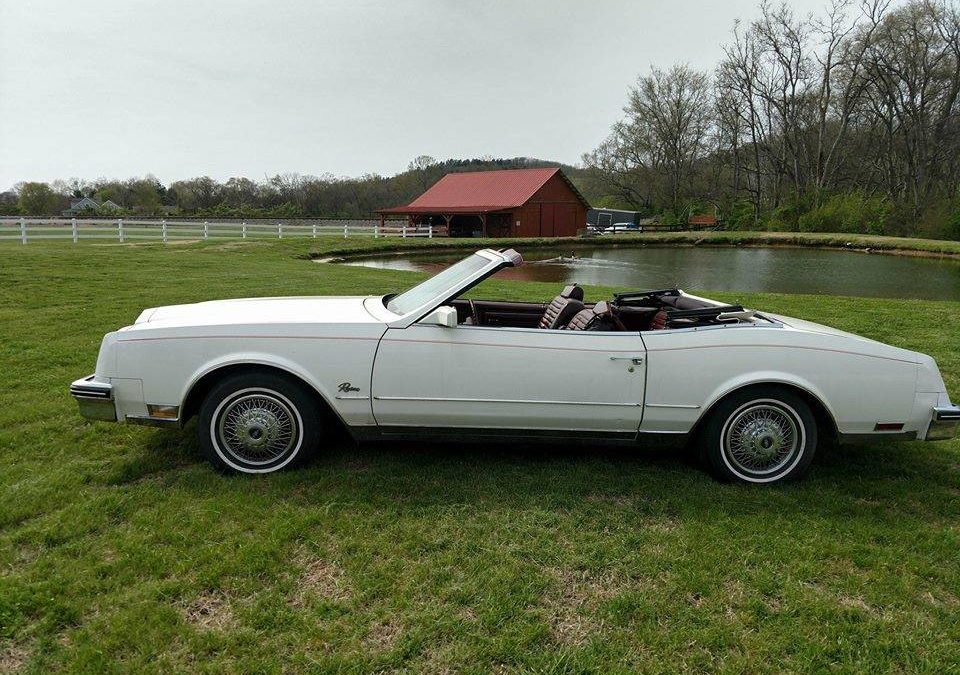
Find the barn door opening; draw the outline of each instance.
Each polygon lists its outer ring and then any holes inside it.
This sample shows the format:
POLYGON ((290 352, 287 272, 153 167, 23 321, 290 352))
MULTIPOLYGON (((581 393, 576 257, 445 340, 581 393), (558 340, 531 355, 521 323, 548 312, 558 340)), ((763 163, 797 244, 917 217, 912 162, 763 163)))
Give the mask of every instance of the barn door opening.
POLYGON ((487 230, 490 237, 508 237, 511 233, 511 213, 494 213, 487 216, 487 230))

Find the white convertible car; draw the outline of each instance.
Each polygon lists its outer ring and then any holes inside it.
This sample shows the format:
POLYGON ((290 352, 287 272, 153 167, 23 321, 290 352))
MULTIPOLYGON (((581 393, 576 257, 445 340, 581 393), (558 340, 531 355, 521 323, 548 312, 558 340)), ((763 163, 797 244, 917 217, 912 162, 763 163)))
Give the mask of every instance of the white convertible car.
POLYGON ((587 304, 580 286, 568 286, 549 304, 466 299, 463 294, 501 269, 523 262, 515 250, 478 251, 403 293, 384 296, 260 298, 206 302, 146 309, 133 324, 104 336, 94 374, 70 385, 83 415, 93 419, 180 427, 197 415, 200 444, 209 460, 224 472, 267 473, 298 463, 321 447, 327 425, 341 424, 358 440, 407 437, 463 439, 497 438, 582 439, 640 443, 652 437, 694 439, 706 464, 718 479, 771 484, 801 475, 811 462, 819 438, 936 440, 955 436, 960 409, 952 404, 933 358, 804 321, 727 305, 672 289, 618 294, 609 299, 587 304))

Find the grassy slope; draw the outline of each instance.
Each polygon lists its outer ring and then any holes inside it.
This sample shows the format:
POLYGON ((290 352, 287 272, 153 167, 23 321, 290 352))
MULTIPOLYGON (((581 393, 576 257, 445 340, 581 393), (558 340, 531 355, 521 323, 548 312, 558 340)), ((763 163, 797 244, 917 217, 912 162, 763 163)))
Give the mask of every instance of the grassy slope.
MULTIPOLYGON (((219 477, 198 460, 193 433, 81 422, 65 387, 92 369, 101 334, 131 321, 143 307, 229 296, 382 292, 412 282, 411 273, 312 264, 295 256, 343 248, 343 240, 132 247, 47 245, 0 246, 0 356, 6 383, 0 395, 0 668, 150 671, 386 670, 488 672, 497 669, 560 672, 635 670, 941 670, 960 661, 960 443, 875 445, 824 450, 806 482, 777 490, 718 485, 670 452, 583 447, 337 445, 305 470, 256 479, 219 477)), ((743 303, 831 324, 936 356, 955 400, 960 398, 960 303, 742 294, 743 303)), ((486 290, 510 298, 549 298, 554 285, 501 283, 486 290)))

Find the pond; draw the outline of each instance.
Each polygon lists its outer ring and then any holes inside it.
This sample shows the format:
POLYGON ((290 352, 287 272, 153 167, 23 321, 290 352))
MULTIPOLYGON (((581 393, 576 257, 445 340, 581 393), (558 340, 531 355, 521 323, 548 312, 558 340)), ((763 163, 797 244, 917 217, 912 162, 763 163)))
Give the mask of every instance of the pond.
MULTIPOLYGON (((927 258, 816 249, 774 248, 643 247, 639 248, 595 247, 570 250, 522 249, 527 265, 501 272, 498 278, 614 286, 647 289, 677 286, 692 291, 730 291, 791 293, 903 298, 960 300, 960 260, 927 258)), ((352 260, 346 264, 379 268, 435 272, 467 255, 465 251, 429 254, 415 254, 385 258, 352 260)))

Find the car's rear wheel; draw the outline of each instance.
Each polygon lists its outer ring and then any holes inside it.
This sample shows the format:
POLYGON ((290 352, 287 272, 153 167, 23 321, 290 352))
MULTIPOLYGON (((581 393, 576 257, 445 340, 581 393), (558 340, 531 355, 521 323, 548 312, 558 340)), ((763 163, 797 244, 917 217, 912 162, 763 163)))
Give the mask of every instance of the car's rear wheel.
POLYGON ((756 387, 733 393, 717 404, 705 426, 701 441, 708 468, 720 480, 759 484, 769 484, 800 478, 810 466, 817 444, 817 423, 809 405, 799 396, 785 388, 773 386, 756 387))
POLYGON ((205 455, 215 468, 228 473, 270 473, 302 462, 316 450, 321 430, 314 398, 304 386, 292 379, 275 374, 251 372, 228 376, 214 386, 203 401, 198 416, 198 437, 205 455))

